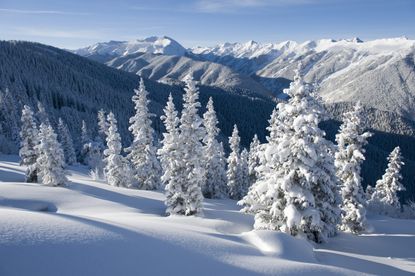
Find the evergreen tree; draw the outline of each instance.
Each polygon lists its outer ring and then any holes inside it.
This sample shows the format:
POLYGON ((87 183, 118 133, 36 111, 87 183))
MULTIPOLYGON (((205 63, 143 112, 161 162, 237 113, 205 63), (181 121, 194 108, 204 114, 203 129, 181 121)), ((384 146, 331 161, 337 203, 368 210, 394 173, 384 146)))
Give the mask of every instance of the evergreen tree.
POLYGON ((183 183, 184 185, 183 190, 185 194, 186 202, 186 208, 185 215, 194 215, 200 213, 202 210, 202 203, 203 199, 202 190, 202 186, 204 179, 205 172, 203 158, 203 146, 201 141, 205 134, 204 128, 202 126, 202 120, 197 113, 200 106, 198 90, 190 74, 185 80, 186 83, 185 92, 183 99, 184 104, 183 105, 182 115, 180 119, 180 128, 179 141, 183 151, 182 159, 181 163, 185 166, 182 169, 184 179, 183 183))
POLYGON ((88 128, 86 123, 83 119, 82 121, 81 130, 81 146, 79 152, 78 159, 83 163, 81 164, 89 165, 88 162, 88 154, 90 151, 90 143, 92 142, 88 128))
POLYGON ((227 174, 227 183, 229 191, 229 195, 231 199, 235 199, 236 200, 241 199, 244 195, 243 178, 242 180, 240 153, 240 138, 238 133, 238 129, 236 125, 234 125, 232 135, 229 139, 229 141, 231 152, 227 160, 228 165, 227 174))
POLYGON ((248 160, 248 166, 249 182, 249 186, 250 186, 254 183, 255 183, 258 177, 258 173, 256 170, 257 168, 260 164, 260 142, 256 134, 255 134, 250 144, 248 160))
POLYGON ((37 182, 37 173, 36 160, 38 155, 36 151, 36 147, 39 143, 38 136, 38 131, 37 126, 34 119, 34 114, 29 106, 25 105, 22 111, 21 122, 22 122, 20 134, 20 146, 19 155, 21 159, 20 165, 27 166, 26 173, 25 182, 37 182))
POLYGON ((121 138, 118 132, 117 126, 117 122, 113 113, 111 112, 107 115, 107 120, 109 124, 108 132, 106 140, 108 148, 104 151, 105 159, 105 172, 107 180, 109 185, 116 186, 131 187, 133 183, 132 182, 132 175, 131 168, 126 158, 121 155, 121 151, 122 147, 121 142, 121 138))
POLYGON ((353 110, 344 114, 344 119, 336 138, 338 148, 335 154, 335 160, 336 172, 341 184, 341 190, 342 202, 341 206, 342 212, 342 223, 340 228, 344 231, 355 233, 359 233, 365 229, 366 217, 366 208, 365 197, 362 186, 361 165, 365 159, 364 154, 365 151, 363 147, 367 144, 367 139, 372 135, 368 132, 363 132, 361 125, 362 115, 362 107, 358 102, 353 110))
POLYGON ((81 132, 81 144, 83 145, 87 144, 92 141, 91 140, 90 134, 86 123, 83 119, 82 121, 81 132))
POLYGON ((38 101, 37 104, 38 111, 37 113, 37 117, 40 124, 42 123, 46 124, 50 124, 49 117, 43 104, 41 103, 43 102, 38 101))
POLYGON ((240 164, 241 182, 242 194, 241 198, 246 195, 250 186, 249 171, 249 165, 248 160, 249 156, 249 152, 244 148, 241 153, 240 158, 240 164))
POLYGON ((153 139, 154 135, 154 131, 151 125, 152 124, 151 117, 154 115, 149 112, 148 105, 149 101, 147 99, 148 93, 145 88, 143 79, 141 79, 139 89, 135 89, 135 95, 131 98, 135 105, 136 114, 130 118, 130 125, 129 129, 132 133, 134 138, 130 147, 125 150, 128 152, 127 158, 131 163, 133 167, 134 175, 140 189, 151 190, 159 188, 160 184, 160 176, 161 170, 159 162, 156 156, 156 150, 153 139))
POLYGON ((334 235, 339 216, 335 174, 333 160, 330 156, 331 148, 330 144, 324 137, 324 133, 318 126, 322 112, 311 92, 311 87, 305 84, 298 72, 289 88, 283 91, 290 97, 287 103, 278 104, 278 112, 273 112, 270 121, 268 143, 264 147, 259 170, 259 178, 250 189, 248 194, 239 204, 245 204, 245 211, 255 213, 255 228, 277 230, 294 235, 302 235, 316 242, 322 242, 329 236, 334 235))
POLYGON ((106 142, 106 138, 108 131, 108 123, 106 120, 106 115, 104 110, 103 109, 99 109, 97 117, 98 117, 98 135, 99 139, 96 140, 102 141, 103 145, 105 140, 106 142))
POLYGON ((183 182, 184 178, 183 172, 184 170, 184 165, 182 162, 182 156, 183 152, 179 140, 179 131, 178 127, 179 121, 178 114, 175 108, 172 95, 170 93, 166 107, 164 109, 164 114, 161 118, 167 131, 163 135, 162 146, 158 151, 163 171, 161 179, 165 187, 166 199, 165 203, 167 207, 166 214, 180 214, 184 215, 186 212, 186 202, 185 187, 183 182))
POLYGON ((388 158, 389 163, 385 172, 381 179, 376 182, 376 185, 374 190, 369 201, 369 206, 374 210, 380 213, 388 215, 393 215, 400 211, 401 207, 397 193, 399 191, 404 191, 405 189, 401 182, 402 176, 400 172, 401 168, 404 163, 401 156, 400 147, 396 147, 390 154, 388 158))
POLYGON ((42 123, 40 126, 39 137, 40 143, 36 147, 38 154, 36 163, 38 170, 39 181, 44 185, 51 186, 60 186, 64 185, 67 181, 64 171, 65 162, 64 161, 64 156, 62 148, 52 127, 49 125, 42 123))
POLYGON ((62 145, 63 150, 66 164, 71 165, 75 164, 76 162, 76 155, 73 144, 73 140, 72 139, 68 128, 61 118, 59 118, 58 127, 58 131, 61 145, 62 145))
POLYGON ((206 111, 203 116, 203 123, 207 133, 203 140, 204 144, 205 160, 205 181, 203 187, 203 195, 207 198, 223 198, 227 196, 227 186, 226 165, 226 161, 224 156, 224 152, 222 144, 218 142, 217 137, 220 131, 217 126, 218 122, 215 110, 214 109, 212 98, 209 98, 206 111))

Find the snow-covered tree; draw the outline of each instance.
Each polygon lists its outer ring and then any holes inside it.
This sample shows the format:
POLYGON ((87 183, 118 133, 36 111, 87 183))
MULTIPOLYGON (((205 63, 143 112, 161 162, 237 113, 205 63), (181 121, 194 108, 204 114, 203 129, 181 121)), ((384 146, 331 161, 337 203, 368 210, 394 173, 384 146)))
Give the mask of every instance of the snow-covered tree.
POLYGON ((236 200, 241 199, 244 195, 243 178, 242 180, 240 153, 240 139, 237 126, 235 124, 234 126, 232 134, 233 135, 229 138, 229 142, 231 151, 228 157, 227 162, 228 166, 227 171, 227 182, 229 193, 230 198, 236 200))
POLYGON ((79 151, 78 152, 78 159, 83 163, 81 164, 89 165, 88 162, 88 157, 90 150, 90 144, 92 141, 86 122, 83 120, 82 119, 81 128, 81 138, 80 142, 81 142, 79 151))
POLYGON ((199 92, 191 75, 188 75, 185 80, 186 85, 183 100, 183 108, 180 120, 180 131, 179 140, 184 152, 182 158, 184 166, 185 187, 184 188, 186 196, 186 215, 192 215, 200 213, 202 210, 203 195, 201 191, 205 173, 203 158, 203 146, 201 140, 205 135, 205 131, 202 125, 202 120, 198 114, 198 110, 201 106, 199 100, 199 92))
POLYGON ((128 154, 127 159, 131 162, 135 178, 140 189, 151 190, 159 188, 160 184, 160 178, 161 170, 159 162, 156 156, 156 148, 153 141, 154 135, 154 131, 151 125, 152 124, 151 117, 154 115, 149 112, 148 105, 149 101, 147 99, 148 92, 146 90, 143 79, 141 79, 139 89, 135 89, 135 95, 131 98, 135 105, 136 114, 130 118, 130 125, 129 129, 132 133, 134 138, 130 147, 125 150, 128 154))
POLYGON ((38 170, 38 181, 44 185, 51 186, 60 186, 64 185, 67 181, 64 170, 65 163, 64 160, 64 156, 62 148, 52 127, 49 125, 43 123, 40 125, 39 138, 39 143, 36 147, 38 154, 36 163, 38 170))
POLYGON ((22 111, 21 122, 20 141, 20 146, 19 155, 21 159, 20 165, 27 166, 26 173, 25 182, 37 182, 37 173, 36 160, 38 155, 36 151, 36 147, 39 143, 38 136, 38 131, 33 112, 29 106, 25 105, 22 111))
POLYGON ((49 117, 43 104, 41 103, 43 102, 38 101, 37 104, 38 111, 37 112, 37 118, 40 124, 42 123, 46 124, 50 124, 49 117))
POLYGON ((364 132, 361 125, 362 115, 362 106, 358 102, 352 111, 345 113, 343 121, 338 134, 336 136, 336 140, 338 149, 335 155, 335 159, 336 173, 340 181, 342 201, 341 205, 342 213, 342 219, 341 230, 354 233, 359 233, 365 229, 366 217, 366 206, 365 197, 362 185, 361 166, 365 159, 364 154, 365 151, 363 147, 367 144, 367 139, 372 135, 368 132, 364 132))
POLYGON ((256 214, 254 228, 277 230, 294 235, 301 235, 317 242, 323 241, 327 237, 335 234, 336 224, 339 220, 338 202, 336 194, 336 183, 333 161, 330 157, 331 147, 329 143, 324 137, 324 132, 318 127, 321 117, 322 110, 319 110, 316 98, 312 95, 310 86, 304 83, 298 71, 289 89, 283 91, 290 97, 287 103, 277 104, 278 111, 274 111, 270 120, 268 143, 262 149, 261 165, 258 170, 259 178, 250 189, 248 194, 239 204, 245 205, 245 211, 256 214))
POLYGON ((67 126, 61 118, 59 118, 58 127, 58 132, 63 151, 64 152, 65 160, 66 164, 71 165, 75 164, 76 162, 76 155, 73 144, 73 141, 70 134, 69 130, 67 126))
POLYGON ((257 167, 260 165, 260 142, 256 134, 255 134, 250 144, 248 160, 249 186, 250 186, 254 183, 255 183, 258 177, 257 167))
POLYGON ((84 145, 89 143, 90 141, 91 143, 91 139, 90 135, 89 130, 85 121, 83 120, 82 119, 81 134, 81 144, 84 145))
MULTIPOLYGON (((202 120, 198 114, 198 110, 200 106, 198 90, 190 74, 185 80, 186 83, 185 92, 183 99, 184 104, 180 121, 180 127, 178 156, 181 160, 176 160, 178 163, 182 186, 185 202, 185 215, 194 215, 200 213, 202 210, 203 195, 202 194, 202 186, 204 179, 205 172, 203 158, 203 146, 201 141, 205 134, 204 128, 202 126, 202 120)), ((168 210, 175 211, 176 209, 172 206, 168 206, 168 210)), ((178 214, 182 214, 183 210, 179 210, 178 214)))
POLYGON ((241 180, 241 184, 242 194, 241 198, 246 195, 250 186, 249 169, 249 165, 248 161, 249 157, 249 152, 244 148, 241 153, 240 156, 240 166, 241 180))
POLYGON ((178 127, 179 121, 178 114, 175 108, 172 95, 170 93, 166 107, 164 109, 164 114, 161 118, 167 131, 163 135, 162 146, 157 152, 160 158, 163 174, 161 178, 162 181, 165 186, 166 199, 165 203, 167 207, 166 214, 186 214, 186 198, 183 181, 184 177, 183 173, 184 167, 182 160, 182 156, 183 152, 179 140, 179 131, 178 127))
POLYGON ((108 132, 106 140, 108 148, 104 151, 105 159, 105 172, 107 180, 109 185, 116 186, 131 187, 133 183, 132 182, 132 173, 130 165, 126 159, 126 158, 121 155, 121 151, 122 147, 121 142, 121 138, 118 132, 117 126, 117 122, 113 113, 111 112, 107 115, 107 120, 109 124, 108 132))
POLYGON ((203 140, 204 144, 205 162, 205 180, 202 191, 204 196, 207 198, 223 198, 227 196, 227 186, 226 165, 226 161, 224 151, 222 144, 218 142, 217 137, 220 131, 218 127, 218 122, 215 110, 214 109, 212 98, 209 98, 206 111, 203 116, 203 123, 207 133, 203 140))
POLYGON ((106 119, 106 115, 104 110, 102 109, 101 108, 98 112, 97 116, 98 120, 98 138, 99 136, 98 142, 102 141, 103 145, 105 140, 106 142, 106 138, 108 130, 108 123, 106 119))
POLYGON ((402 176, 400 172, 401 168, 404 164, 402 160, 401 154, 400 147, 396 147, 390 154, 388 158, 389 163, 385 172, 381 179, 376 182, 376 185, 374 190, 369 201, 369 206, 374 210, 380 213, 388 215, 393 215, 400 211, 401 207, 397 193, 399 191, 404 191, 405 189, 401 182, 402 176))

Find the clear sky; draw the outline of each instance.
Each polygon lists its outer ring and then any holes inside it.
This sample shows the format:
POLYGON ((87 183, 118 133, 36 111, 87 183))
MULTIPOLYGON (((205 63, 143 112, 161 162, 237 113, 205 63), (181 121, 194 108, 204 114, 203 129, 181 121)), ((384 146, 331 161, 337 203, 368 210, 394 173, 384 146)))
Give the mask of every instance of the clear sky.
POLYGON ((250 40, 261 42, 277 42, 287 40, 303 41, 324 38, 344 38, 359 37, 364 40, 388 37, 406 36, 415 40, 415 0, 203 0, 149 0, 145 1, 135 0, 73 0, 69 1, 57 0, 0 0, 0 39, 11 39, 36 41, 64 48, 74 49, 102 41, 117 40, 130 40, 156 35, 166 35, 172 37, 186 47, 207 46, 223 42, 242 42, 250 40))

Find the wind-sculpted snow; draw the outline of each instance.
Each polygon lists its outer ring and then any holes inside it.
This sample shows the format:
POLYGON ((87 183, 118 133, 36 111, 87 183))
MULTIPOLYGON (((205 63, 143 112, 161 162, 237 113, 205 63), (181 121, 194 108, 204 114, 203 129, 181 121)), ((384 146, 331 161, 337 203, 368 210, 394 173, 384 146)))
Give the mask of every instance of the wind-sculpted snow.
POLYGON ((48 187, 20 182, 24 177, 24 168, 19 166, 17 157, 1 155, 0 160, 0 227, 0 275, 16 275, 190 275, 357 275, 366 274, 389 275, 409 275, 414 272, 413 248, 415 244, 414 221, 393 219, 382 217, 369 217, 371 231, 359 236, 345 234, 329 239, 328 244, 316 245, 303 239, 272 231, 251 231, 254 217, 240 212, 234 200, 204 200, 204 213, 197 217, 165 216, 164 195, 160 192, 113 187, 104 183, 91 180, 85 167, 79 166, 68 169, 69 184, 65 187, 48 187), (37 210, 31 207, 33 202, 44 202, 56 207, 56 212, 37 210))

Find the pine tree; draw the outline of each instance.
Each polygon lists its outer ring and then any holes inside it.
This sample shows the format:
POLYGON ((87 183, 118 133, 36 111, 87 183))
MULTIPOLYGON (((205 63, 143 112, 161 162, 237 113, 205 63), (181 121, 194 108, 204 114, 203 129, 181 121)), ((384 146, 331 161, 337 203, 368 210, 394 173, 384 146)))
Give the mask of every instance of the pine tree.
POLYGON ((214 109, 212 98, 209 98, 206 111, 203 116, 203 123, 207 133, 203 140, 204 144, 205 160, 205 181, 203 187, 203 195, 207 198, 223 198, 227 196, 227 186, 226 165, 226 161, 224 156, 224 152, 222 144, 218 142, 217 137, 220 131, 217 126, 218 122, 215 110, 214 109))
POLYGON ((92 141, 91 140, 90 134, 86 123, 83 119, 82 121, 81 132, 81 144, 83 145, 87 144, 92 141))
POLYGON ((404 164, 401 156, 400 147, 396 147, 390 154, 388 158, 389 163, 385 172, 381 179, 376 182, 376 185, 374 190, 369 201, 369 205, 372 209, 377 211, 379 213, 389 215, 394 215, 400 211, 401 207, 397 193, 399 191, 404 191, 405 189, 401 182, 402 176, 400 172, 401 168, 404 164))
POLYGON ((106 140, 108 148, 104 151, 106 168, 105 166, 105 172, 107 180, 109 185, 116 186, 131 187, 133 183, 132 182, 131 168, 126 158, 121 155, 121 151, 122 147, 121 142, 121 138, 118 132, 117 126, 117 122, 113 113, 111 112, 107 115, 107 120, 109 124, 108 132, 106 140))
POLYGON ((160 176, 161 170, 159 162, 156 156, 156 150, 153 139, 154 135, 154 131, 151 125, 152 124, 151 117, 155 116, 149 112, 148 105, 149 101, 147 99, 148 93, 145 88, 143 79, 141 79, 139 89, 135 89, 135 95, 131 98, 135 105, 136 114, 130 118, 130 125, 129 129, 132 133, 134 138, 130 147, 125 150, 128 152, 127 158, 132 163, 134 175, 140 189, 151 190, 159 188, 160 184, 160 176))
POLYGON ((236 200, 240 199, 244 196, 243 179, 242 180, 240 153, 240 138, 238 133, 238 129, 236 125, 234 125, 232 135, 229 139, 229 141, 231 152, 227 160, 228 165, 227 174, 227 178, 228 182, 227 183, 229 191, 229 195, 231 199, 235 199, 236 200))
POLYGON ((67 180, 64 171, 65 162, 62 148, 52 127, 49 125, 42 123, 40 126, 39 137, 40 143, 36 147, 38 154, 36 163, 38 170, 39 181, 44 185, 51 186, 61 186, 66 184, 67 180))
POLYGON ((194 215, 200 213, 202 210, 202 200, 203 202, 202 187, 205 173, 203 161, 203 147, 201 141, 205 134, 204 128, 202 126, 202 120, 197 113, 200 106, 199 97, 199 93, 194 81, 189 74, 185 80, 186 83, 185 92, 183 99, 184 104, 183 105, 182 115, 180 119, 180 130, 179 139, 183 152, 181 163, 185 165, 182 171, 184 179, 183 183, 184 185, 183 190, 185 194, 186 202, 186 208, 185 215, 194 215))
POLYGON ((180 214, 184 215, 186 212, 186 196, 184 192, 184 174, 183 176, 184 165, 182 162, 182 156, 183 152, 179 141, 179 131, 178 127, 179 121, 178 114, 175 108, 172 95, 170 93, 166 107, 164 109, 164 114, 161 118, 167 131, 163 135, 162 146, 158 151, 163 171, 161 179, 165 187, 166 199, 165 203, 167 207, 166 214, 180 214))
POLYGON ((368 132, 363 132, 361 125, 362 115, 362 107, 358 102, 353 110, 344 114, 343 124, 340 127, 339 133, 335 136, 338 148, 335 154, 335 159, 336 173, 340 181, 342 201, 341 207, 342 211, 342 224, 340 228, 344 231, 355 233, 359 233, 365 229, 366 217, 366 208, 365 197, 362 186, 361 165, 365 159, 364 154, 365 151, 363 147, 367 144, 367 139, 372 135, 368 132))
POLYGON ((37 104, 38 111, 37 114, 36 114, 40 125, 42 123, 46 124, 50 124, 49 117, 43 104, 41 103, 43 102, 38 101, 37 104))
POLYGON ((73 144, 73 140, 72 139, 68 128, 61 118, 59 118, 58 127, 58 131, 61 145, 62 145, 63 150, 65 158, 65 161, 67 165, 72 165, 76 163, 76 155, 73 144))
POLYGON ((108 123, 106 120, 106 115, 104 110, 103 109, 99 109, 97 117, 98 117, 98 133, 99 141, 102 141, 103 145, 105 140, 106 142, 106 138, 108 131, 108 123))
POLYGON ((333 158, 330 158, 331 148, 330 144, 324 137, 324 133, 318 126, 322 112, 319 108, 316 98, 312 95, 310 86, 304 83, 298 71, 289 89, 283 90, 290 97, 287 103, 277 104, 278 112, 274 111, 270 120, 268 144, 264 145, 259 171, 259 178, 250 189, 248 194, 239 204, 245 205, 244 211, 255 213, 255 229, 264 229, 277 230, 294 235, 301 235, 317 242, 322 242, 329 236, 334 235, 339 216, 335 174, 333 162, 333 158))
POLYGON ((88 162, 88 154, 90 151, 90 143, 92 142, 87 125, 85 121, 83 120, 82 119, 81 132, 81 147, 79 151, 78 159, 83 163, 81 164, 89 165, 88 162))
POLYGON ((258 173, 256 170, 257 168, 260 164, 260 142, 256 134, 255 134, 250 144, 248 160, 248 166, 249 182, 249 186, 250 186, 254 183, 255 183, 258 177, 258 173))
POLYGON ((21 160, 20 164, 26 166, 27 166, 26 173, 25 182, 37 182, 37 173, 36 160, 38 155, 36 151, 36 147, 39 143, 38 138, 38 131, 37 126, 34 119, 34 114, 29 106, 25 105, 22 111, 21 122, 22 122, 20 134, 20 148, 19 153, 21 160))
POLYGON ((249 152, 244 148, 241 153, 240 158, 240 166, 241 180, 241 184, 242 194, 241 198, 246 195, 250 186, 249 171, 249 165, 248 160, 249 156, 249 152))

